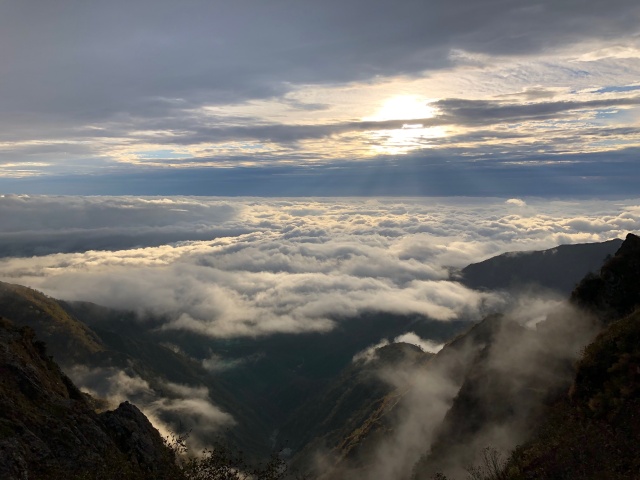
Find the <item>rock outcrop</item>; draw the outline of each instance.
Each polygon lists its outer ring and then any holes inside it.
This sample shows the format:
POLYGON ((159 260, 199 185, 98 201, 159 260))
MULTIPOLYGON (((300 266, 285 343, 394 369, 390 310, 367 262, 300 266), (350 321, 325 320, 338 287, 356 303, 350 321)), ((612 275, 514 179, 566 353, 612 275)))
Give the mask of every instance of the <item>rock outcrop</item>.
POLYGON ((80 392, 47 353, 44 343, 36 339, 34 331, 28 327, 17 328, 8 320, 0 318, 0 478, 7 480, 44 479, 109 479, 114 478, 149 479, 180 478, 173 452, 165 446, 162 438, 142 413, 133 405, 124 402, 116 411, 99 414, 94 411, 86 394, 80 392))

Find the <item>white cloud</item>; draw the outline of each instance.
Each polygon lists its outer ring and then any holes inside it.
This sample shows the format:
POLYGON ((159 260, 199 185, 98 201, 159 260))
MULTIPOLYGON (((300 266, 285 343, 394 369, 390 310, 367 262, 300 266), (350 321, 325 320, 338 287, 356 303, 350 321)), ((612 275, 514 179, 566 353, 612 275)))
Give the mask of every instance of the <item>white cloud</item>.
POLYGON ((381 339, 378 343, 371 345, 354 355, 352 361, 367 363, 377 358, 377 353, 378 349, 394 343, 405 343, 417 346, 427 353, 437 353, 445 345, 429 340, 423 339, 413 332, 408 332, 399 336, 398 336, 391 342, 387 339, 381 339))
POLYGON ((409 332, 395 338, 393 343, 406 343, 414 345, 420 347, 424 351, 430 353, 436 353, 441 350, 444 344, 435 342, 430 340, 426 340, 421 338, 413 332, 409 332))
POLYGON ((526 202, 524 200, 517 198, 512 198, 505 201, 505 204, 517 206, 521 207, 526 206, 526 202))
POLYGON ((0 203, 12 231, 12 245, 29 238, 37 227, 44 246, 50 233, 62 232, 77 243, 77 252, 0 259, 0 279, 28 285, 57 298, 91 301, 113 307, 168 314, 170 319, 165 328, 185 328, 212 336, 263 335, 279 332, 327 331, 334 327, 336 319, 374 310, 403 314, 421 314, 444 321, 459 317, 478 318, 483 308, 501 300, 448 281, 448 267, 461 267, 503 252, 550 248, 558 244, 600 241, 623 236, 629 231, 640 230, 640 200, 546 201, 528 197, 516 210, 511 200, 479 198, 367 199, 272 199, 160 198, 4 197, 0 203), (120 228, 127 228, 133 237, 140 231, 152 232, 135 248, 84 250, 120 228), (181 232, 183 240, 159 245, 153 238, 158 229, 181 232), (228 232, 205 239, 199 233, 215 229, 228 232), (125 227, 118 227, 121 217, 125 227))
POLYGON ((377 358, 377 349, 381 348, 390 344, 390 342, 386 339, 382 339, 381 341, 375 344, 370 346, 359 352, 354 355, 352 361, 355 362, 360 362, 367 363, 377 358))

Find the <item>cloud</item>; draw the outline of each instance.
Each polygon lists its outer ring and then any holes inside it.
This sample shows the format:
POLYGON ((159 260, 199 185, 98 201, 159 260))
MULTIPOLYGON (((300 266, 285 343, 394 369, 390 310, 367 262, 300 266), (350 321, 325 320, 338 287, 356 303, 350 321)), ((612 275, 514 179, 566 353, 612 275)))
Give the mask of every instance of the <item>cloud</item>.
POLYGON ((619 106, 634 106, 640 104, 640 97, 600 99, 581 101, 532 102, 521 104, 506 103, 497 101, 458 99, 447 99, 436 102, 432 105, 441 110, 443 119, 452 123, 460 125, 486 125, 509 122, 514 123, 530 120, 543 120, 554 119, 558 121, 562 120, 564 112, 570 112, 580 110, 596 110, 619 106))
MULTIPOLYGON (((361 457, 356 458, 357 464, 325 457, 320 470, 326 477, 379 479, 416 478, 431 478, 440 471, 450 478, 461 478, 467 474, 467 467, 480 463, 483 450, 489 446, 501 452, 508 452, 527 439, 549 392, 568 387, 571 377, 571 369, 566 369, 597 332, 589 316, 556 299, 535 298, 524 294, 515 300, 503 319, 495 318, 475 327, 477 338, 472 332, 463 339, 444 347, 437 355, 418 367, 386 367, 379 372, 380 377, 394 387, 393 404, 378 421, 385 433, 381 435, 370 434, 360 447, 361 457), (468 422, 469 408, 473 408, 474 421, 468 422), (547 320, 538 330, 534 326, 541 320, 547 320)), ((358 360, 371 360, 375 355, 374 348, 388 344, 384 341, 360 353, 358 360)), ((393 340, 416 339, 415 334, 409 333, 393 340)))
POLYGON ((206 387, 183 385, 159 380, 153 388, 146 380, 134 374, 114 368, 92 368, 82 365, 76 365, 66 372, 81 389, 93 395, 108 401, 111 408, 116 408, 122 401, 131 401, 135 403, 164 437, 174 434, 179 434, 192 430, 189 444, 196 450, 206 446, 206 439, 211 437, 211 433, 220 432, 236 423, 233 417, 216 406, 209 400, 209 392, 206 387))
POLYGON ((366 348, 354 355, 352 361, 367 363, 377 358, 377 350, 392 343, 406 343, 417 346, 424 351, 430 353, 437 353, 444 345, 430 340, 426 340, 421 338, 413 332, 408 332, 394 338, 391 342, 387 339, 382 339, 377 343, 366 348))
MULTIPOLYGON (((322 164, 313 165, 307 162, 305 154, 293 152, 288 163, 256 165, 255 157, 248 153, 240 158, 212 157, 196 158, 189 168, 133 168, 117 173, 106 173, 96 178, 85 175, 67 175, 17 179, 0 178, 0 188, 7 193, 36 193, 87 195, 237 195, 274 197, 285 196, 301 197, 314 196, 332 197, 427 196, 497 196, 508 197, 537 196, 549 198, 565 197, 624 196, 637 196, 638 172, 635 163, 639 150, 635 144, 635 136, 626 136, 625 129, 583 137, 581 131, 564 131, 552 128, 554 132, 536 131, 525 134, 534 143, 535 151, 518 140, 519 133, 510 133, 511 141, 502 144, 500 135, 484 145, 453 145, 444 149, 427 148, 406 153, 400 158, 396 155, 387 155, 358 162, 333 158, 322 164), (595 146, 574 144, 575 140, 593 142, 595 146), (214 163, 220 161, 228 168, 211 168, 214 163), (616 149, 601 148, 602 143, 616 145, 616 149), (629 139, 631 146, 624 145, 629 139)), ((464 144, 466 138, 457 138, 464 144)))
POLYGON ((381 341, 375 344, 370 346, 354 355, 352 360, 354 363, 361 362, 366 364, 373 360, 377 358, 377 349, 381 348, 390 344, 390 342, 386 339, 382 339, 381 341))
POLYGON ((234 224, 233 220, 238 214, 238 207, 223 200, 202 202, 192 198, 182 198, 70 197, 33 197, 21 195, 1 195, 0 200, 0 215, 3 219, 3 228, 0 234, 0 256, 26 256, 94 250, 116 250, 140 246, 159 245, 186 240, 208 239, 247 232, 246 228, 234 224))
MULTIPOLYGON (((139 312, 167 315, 166 329, 184 329, 215 337, 262 336, 277 333, 327 332, 343 319, 371 311, 422 315, 443 321, 459 318, 474 319, 505 301, 495 295, 473 291, 449 279, 449 267, 462 267, 503 252, 550 248, 559 244, 599 241, 622 237, 629 231, 640 230, 640 209, 637 200, 547 201, 528 197, 522 206, 503 199, 262 199, 170 198, 0 197, 0 209, 4 204, 9 237, 3 236, 6 247, 0 266, 1 280, 33 286, 56 298, 83 300, 139 312), (42 252, 69 251, 67 244, 60 244, 54 233, 73 240, 75 253, 56 253, 26 257, 10 257, 22 240, 32 239, 36 228, 42 252), (142 244, 130 249, 124 241, 114 250, 108 249, 110 237, 121 228, 142 244), (153 232, 172 231, 183 240, 160 245, 153 232), (96 244, 104 244, 105 250, 92 250, 96 244)), ((32 255, 38 251, 22 249, 32 255)))
MULTIPOLYGON (((201 172, 192 172, 189 181, 218 195, 223 187, 233 194, 251 194, 251 185, 240 192, 234 183, 256 175, 249 167, 297 166, 305 177, 315 177, 317 165, 378 159, 419 152, 430 162, 433 148, 444 158, 464 159, 468 149, 485 158, 506 151, 518 161, 526 151, 529 161, 541 154, 607 152, 614 155, 623 148, 637 147, 637 98, 633 95, 639 72, 637 27, 640 11, 633 0, 618 0, 606 3, 545 0, 534 5, 517 2, 432 1, 427 4, 406 0, 394 2, 356 0, 323 2, 313 6, 252 1, 229 4, 222 2, 188 2, 177 8, 173 2, 140 0, 134 7, 119 0, 102 5, 80 5, 64 0, 55 7, 41 7, 36 14, 29 4, 4 5, 0 17, 0 51, 5 67, 0 95, 5 101, 0 111, 0 188, 18 192, 95 193, 170 194, 157 170, 223 167, 231 171, 210 171, 208 181, 198 180, 201 172), (437 110, 435 117, 414 120, 424 127, 409 133, 403 120, 368 122, 386 101, 407 94, 437 110), (614 135, 617 141, 604 142, 594 137, 614 135)), ((280 171, 260 170, 260 174, 278 183, 280 171)), ((421 171, 423 181, 449 172, 421 171)))
POLYGON ((524 200, 516 198, 512 198, 505 201, 506 204, 513 205, 517 206, 522 207, 526 206, 526 202, 524 200))
POLYGON ((619 39, 635 31, 638 8, 632 1, 614 1, 605 7, 594 1, 578 9, 569 2, 542 2, 536 6, 496 3, 478 7, 475 3, 435 1, 427 5, 406 1, 391 6, 381 1, 351 0, 345 3, 328 2, 315 6, 312 13, 298 4, 270 5, 255 1, 240 5, 188 4, 178 9, 170 2, 138 2, 133 9, 129 4, 126 17, 121 14, 125 5, 115 1, 108 5, 79 7, 65 1, 61 8, 46 8, 36 16, 28 6, 15 5, 3 9, 2 43, 18 50, 10 59, 2 96, 10 101, 6 108, 21 111, 62 111, 91 119, 98 114, 125 112, 153 116, 207 100, 264 98, 287 91, 287 84, 348 82, 380 75, 413 74, 450 65, 451 48, 492 55, 521 55, 589 40, 610 40, 613 31, 619 39), (22 27, 29 21, 34 33, 26 38, 22 27), (80 108, 87 104, 99 105, 101 109, 80 108), (43 87, 44 83, 58 86, 52 91, 43 87), (83 47, 78 47, 77 38, 81 38, 83 47))
POLYGON ((409 332, 395 338, 393 342, 396 343, 406 343, 418 346, 424 351, 430 353, 436 353, 441 350, 444 344, 439 343, 421 338, 413 332, 409 332))

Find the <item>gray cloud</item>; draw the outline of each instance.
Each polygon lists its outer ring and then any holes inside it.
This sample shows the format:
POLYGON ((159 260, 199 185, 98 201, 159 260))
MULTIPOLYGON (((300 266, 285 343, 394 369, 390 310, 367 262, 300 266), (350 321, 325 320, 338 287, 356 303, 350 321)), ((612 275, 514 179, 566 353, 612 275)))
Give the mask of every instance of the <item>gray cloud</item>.
POLYGON ((3 227, 0 236, 0 257, 13 256, 26 256, 94 250, 114 250, 144 246, 160 245, 185 240, 205 240, 223 236, 249 233, 246 227, 232 221, 238 215, 237 206, 225 201, 203 202, 188 198, 140 199, 117 197, 106 198, 88 197, 35 197, 6 195, 0 197, 0 215, 3 219, 3 227))
MULTIPOLYGON (((515 141, 490 144, 477 148, 452 147, 446 150, 430 149, 411 153, 401 157, 390 156, 356 163, 350 160, 335 161, 326 165, 305 165, 304 155, 293 155, 290 159, 294 164, 261 167, 207 168, 128 169, 122 172, 105 174, 100 176, 81 175, 8 180, 0 178, 0 187, 4 192, 91 195, 99 194, 108 195, 257 195, 270 197, 287 196, 367 196, 506 196, 577 197, 616 196, 633 197, 637 195, 640 176, 636 164, 638 148, 632 147, 611 151, 571 151, 571 146, 563 143, 572 139, 558 131, 551 136, 560 140, 559 144, 533 143, 539 151, 531 151, 532 145, 522 145, 515 141)), ((252 157, 242 157, 231 162, 253 161, 252 157)), ((608 143, 605 136, 598 140, 598 144, 608 143)))
MULTIPOLYGON (((93 122, 134 124, 137 119, 165 118, 177 132, 189 123, 194 108, 208 104, 241 102, 248 99, 279 97, 299 84, 331 84, 403 74, 415 74, 452 65, 451 51, 456 49, 490 55, 524 55, 584 41, 611 40, 613 31, 621 39, 637 31, 639 8, 632 0, 618 0, 610 2, 544 1, 533 6, 526 2, 412 1, 393 2, 353 0, 304 5, 293 2, 185 2, 179 5, 168 1, 111 2, 95 6, 66 0, 53 6, 23 2, 3 5, 0 26, 0 50, 5 68, 0 88, 2 121, 12 131, 34 128, 33 121, 46 124, 48 131, 75 129, 74 135, 93 122)), ((321 104, 293 102, 297 108, 322 108, 321 104)))
MULTIPOLYGON (((138 134, 138 139, 153 141, 159 144, 187 145, 211 142, 222 142, 248 140, 269 141, 280 143, 296 142, 307 139, 319 139, 346 133, 402 129, 406 123, 421 124, 425 127, 449 125, 456 126, 487 126, 528 121, 537 121, 553 119, 560 120, 571 118, 570 113, 583 110, 596 111, 614 107, 635 106, 640 104, 640 96, 579 101, 566 101, 523 103, 511 103, 494 100, 443 99, 431 104, 438 112, 434 118, 346 122, 327 124, 262 124, 256 117, 250 125, 220 126, 211 126, 211 118, 186 117, 180 119, 179 128, 171 134, 159 138, 154 134, 138 134)), ((135 126, 140 130, 170 130, 176 127, 174 118, 159 118, 139 119, 135 126)), ((111 130, 112 135, 118 134, 118 130, 111 130)))
POLYGON ((9 61, 2 90, 5 111, 53 111, 87 117, 135 109, 143 112, 177 97, 192 102, 268 97, 286 90, 285 83, 338 82, 384 75, 416 72, 449 64, 449 51, 453 48, 485 53, 514 55, 595 38, 610 38, 612 31, 622 36, 637 29, 638 7, 634 1, 617 0, 604 5, 600 2, 546 1, 532 6, 526 2, 394 2, 351 0, 347 2, 325 2, 311 6, 290 2, 184 3, 179 5, 166 1, 89 5, 68 1, 51 6, 23 2, 2 6, 2 56, 9 61))
POLYGON ((640 104, 640 97, 632 97, 628 98, 616 98, 581 101, 571 101, 539 102, 523 104, 513 104, 483 100, 449 99, 437 101, 434 105, 442 109, 444 120, 454 124, 470 126, 475 125, 489 125, 509 122, 513 123, 531 120, 542 120, 555 119, 562 120, 566 116, 558 114, 580 110, 593 110, 609 108, 617 106, 631 106, 640 104))

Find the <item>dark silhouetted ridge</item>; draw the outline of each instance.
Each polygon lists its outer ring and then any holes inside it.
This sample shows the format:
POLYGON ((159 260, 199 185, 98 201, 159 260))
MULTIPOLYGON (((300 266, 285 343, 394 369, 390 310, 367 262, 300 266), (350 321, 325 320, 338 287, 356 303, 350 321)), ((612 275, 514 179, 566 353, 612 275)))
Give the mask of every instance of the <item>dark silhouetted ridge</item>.
POLYGON ((509 252, 466 267, 460 271, 460 282, 471 288, 494 290, 533 287, 540 287, 552 290, 567 296, 574 289, 576 285, 587 273, 598 270, 607 256, 614 254, 623 242, 619 238, 605 242, 581 244, 563 245, 541 251, 509 252))
POLYGON ((130 479, 172 479, 181 478, 175 465, 173 452, 166 447, 159 433, 135 406, 125 403, 113 412, 96 413, 85 395, 79 391, 46 352, 44 344, 36 339, 33 329, 27 327, 17 328, 5 319, 0 319, 0 439, 0 478, 7 480, 38 479, 42 480, 86 478, 97 479, 125 478, 130 479))

